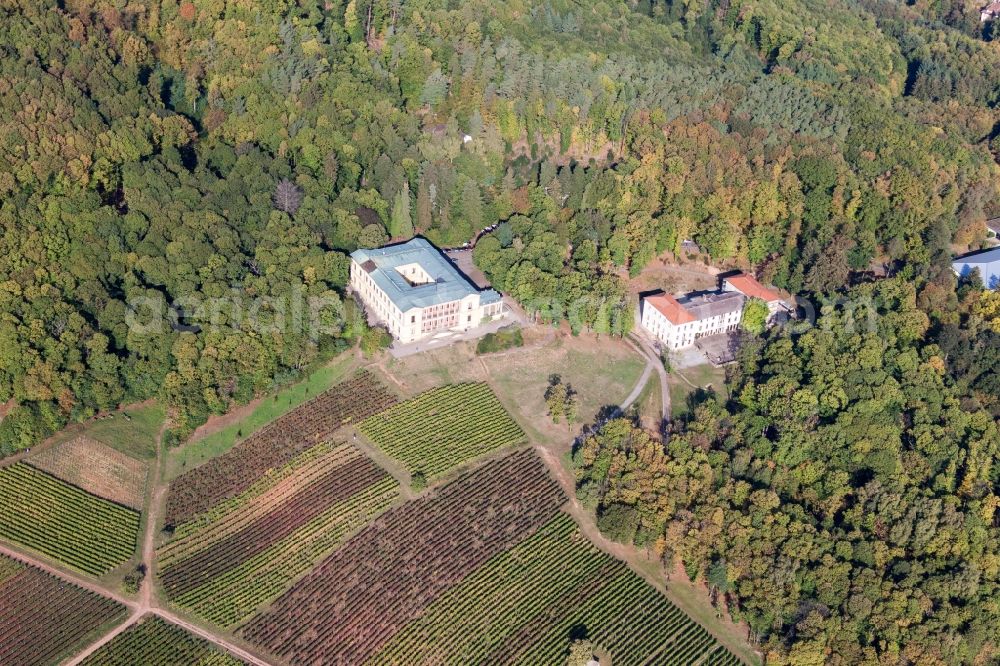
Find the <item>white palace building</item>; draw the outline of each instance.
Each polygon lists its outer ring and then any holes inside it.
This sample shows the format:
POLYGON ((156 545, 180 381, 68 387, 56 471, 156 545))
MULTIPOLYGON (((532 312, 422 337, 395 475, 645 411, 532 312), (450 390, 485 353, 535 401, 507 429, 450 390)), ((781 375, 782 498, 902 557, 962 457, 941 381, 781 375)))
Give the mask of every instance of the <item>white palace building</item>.
POLYGON ((505 307, 500 294, 493 289, 479 290, 436 248, 425 239, 418 237, 404 243, 376 249, 359 249, 351 254, 350 287, 363 303, 370 317, 384 323, 397 342, 408 343, 423 339, 442 331, 464 331, 503 316, 505 307))

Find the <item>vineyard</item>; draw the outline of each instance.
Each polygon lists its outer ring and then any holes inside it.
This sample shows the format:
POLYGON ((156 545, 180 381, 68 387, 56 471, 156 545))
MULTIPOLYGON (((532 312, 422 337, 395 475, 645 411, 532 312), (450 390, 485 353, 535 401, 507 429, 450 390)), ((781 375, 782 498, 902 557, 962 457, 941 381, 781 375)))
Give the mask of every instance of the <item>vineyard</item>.
POLYGON ((0 664, 7 666, 31 666, 56 663, 95 634, 98 630, 124 618, 125 608, 116 602, 62 581, 39 570, 0 555, 0 664))
POLYGON ((404 664, 414 660, 431 663, 503 663, 554 664, 562 662, 573 627, 586 627, 589 640, 610 654, 614 664, 691 664, 714 650, 739 662, 663 596, 618 561, 598 551, 581 535, 571 518, 561 513, 538 532, 498 555, 450 589, 370 660, 371 664, 404 664))
POLYGON ((481 383, 464 383, 435 388, 369 418, 361 424, 360 430, 387 454, 403 462, 412 474, 421 473, 426 479, 431 479, 471 459, 496 449, 523 441, 524 433, 508 414, 488 385, 481 383))
POLYGON ((139 526, 139 513, 81 490, 24 463, 18 463, 0 470, 0 537, 35 550, 91 575, 102 575, 129 559, 135 550, 139 526))
POLYGON ((349 423, 362 420, 396 403, 396 398, 367 371, 363 370, 310 401, 303 404, 256 432, 223 455, 185 473, 172 482, 167 504, 166 521, 168 525, 178 526, 226 499, 239 495, 269 470, 281 467, 297 455, 326 439, 332 432, 349 423))
POLYGON ((669 666, 685 666, 695 663, 704 655, 723 649, 707 631, 685 615, 662 595, 621 563, 615 562, 603 576, 595 578, 573 593, 564 596, 543 614, 536 617, 513 636, 508 651, 503 649, 493 653, 498 663, 556 663, 562 658, 568 645, 568 638, 576 627, 587 627, 589 640, 612 654, 615 664, 634 665, 653 663, 669 666))
POLYGON ((271 485, 255 484, 251 491, 224 503, 184 526, 158 553, 163 588, 173 603, 221 626, 232 626, 250 617, 258 606, 278 596, 292 580, 305 572, 347 536, 387 508, 397 496, 397 482, 351 445, 323 443, 307 450, 270 478, 271 485))
POLYGON ((397 632, 417 618, 450 588, 486 562, 551 521, 566 498, 533 451, 521 451, 467 473, 428 496, 424 496, 383 514, 342 546, 271 605, 270 609, 254 618, 239 631, 243 636, 292 664, 337 663, 360 664, 387 644, 397 632))
POLYGON ((597 550, 560 509, 565 497, 532 451, 520 451, 469 472, 432 493, 387 512, 347 542, 264 611, 238 630, 242 636, 290 664, 337 663, 562 664, 572 636, 584 627, 589 640, 612 657, 615 664, 738 664, 738 660, 661 594, 621 562, 597 550))
POLYGON ((30 458, 29 464, 87 492, 97 496, 137 510, 141 510, 144 496, 147 471, 144 463, 128 456, 98 441, 85 437, 79 437, 41 451, 30 458))
POLYGON ((81 666, 134 666, 138 664, 145 666, 173 666, 186 665, 209 666, 238 666, 244 662, 216 648, 206 641, 191 635, 183 629, 167 622, 157 616, 147 616, 110 641, 84 660, 81 666))

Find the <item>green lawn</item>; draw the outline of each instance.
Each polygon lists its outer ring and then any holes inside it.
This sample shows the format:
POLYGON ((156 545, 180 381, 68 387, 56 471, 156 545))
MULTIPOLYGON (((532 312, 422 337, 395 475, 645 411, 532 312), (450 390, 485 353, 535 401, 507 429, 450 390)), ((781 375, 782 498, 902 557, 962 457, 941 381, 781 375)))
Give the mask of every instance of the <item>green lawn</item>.
POLYGON ((678 375, 681 375, 697 387, 706 388, 710 385, 721 399, 727 399, 728 395, 725 380, 726 374, 725 367, 715 367, 708 363, 702 364, 672 371, 668 375, 668 381, 671 399, 671 411, 674 418, 686 414, 688 410, 687 399, 696 389, 678 375))
POLYGON ((660 379, 658 374, 653 372, 650 376, 646 384, 639 397, 634 404, 638 406, 640 418, 644 426, 651 428, 658 429, 661 417, 660 379))
POLYGON ((155 458, 157 437, 165 416, 164 408, 156 402, 136 409, 129 409, 113 412, 111 417, 81 424, 79 428, 71 427, 54 436, 57 443, 83 435, 108 445, 125 454, 141 460, 151 460, 155 458))
POLYGON ((462 382, 486 382, 492 387, 503 405, 526 432, 530 441, 540 443, 550 442, 555 437, 568 442, 582 423, 591 423, 600 408, 618 404, 627 397, 642 373, 647 360, 619 338, 586 334, 577 337, 556 335, 546 328, 537 326, 523 329, 525 346, 477 357, 475 343, 467 342, 398 359, 386 359, 385 369, 393 378, 402 388, 405 395, 412 396, 437 386, 462 382), (554 426, 545 405, 545 392, 552 374, 557 374, 576 391, 578 420, 570 429, 564 422, 554 426))
POLYGON ((608 338, 602 340, 565 338, 555 340, 538 348, 525 350, 505 357, 492 356, 482 357, 498 390, 519 405, 527 419, 547 419, 544 398, 550 375, 557 374, 576 391, 580 423, 592 421, 599 409, 606 406, 619 404, 631 391, 641 375, 646 360, 619 340, 608 338))
POLYGON ((192 441, 168 452, 165 479, 171 480, 185 471, 227 451, 240 439, 245 438, 268 423, 326 390, 343 378, 353 364, 354 357, 350 354, 342 354, 328 364, 318 368, 301 381, 286 387, 271 395, 266 396, 247 417, 205 437, 192 441))
POLYGON ((547 335, 544 329, 537 327, 524 330, 525 346, 498 353, 476 356, 474 343, 463 343, 398 359, 386 360, 386 369, 404 388, 404 394, 411 396, 437 386, 461 382, 484 381, 490 384, 504 406, 527 433, 532 442, 545 443, 565 432, 568 441, 580 424, 592 422, 600 407, 619 404, 629 394, 642 373, 646 359, 620 339, 604 336, 599 339, 589 334, 576 337, 547 335), (551 374, 557 374, 577 392, 578 422, 570 429, 563 423, 553 426, 544 401, 544 395, 551 374))

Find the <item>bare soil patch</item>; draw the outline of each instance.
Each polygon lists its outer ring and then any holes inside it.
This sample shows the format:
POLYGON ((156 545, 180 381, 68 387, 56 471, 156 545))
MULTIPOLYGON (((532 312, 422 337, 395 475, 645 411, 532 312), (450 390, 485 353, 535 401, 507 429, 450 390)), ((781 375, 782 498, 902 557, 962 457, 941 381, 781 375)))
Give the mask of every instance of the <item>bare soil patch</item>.
POLYGON ((678 293, 702 290, 709 290, 717 288, 719 270, 713 267, 696 262, 692 262, 679 264, 665 259, 656 259, 629 281, 632 293, 661 290, 667 293, 678 293))
POLYGON ((261 396, 254 399, 245 405, 241 405, 221 415, 210 415, 205 423, 195 429, 187 441, 196 441, 207 437, 242 421, 254 412, 257 408, 268 396, 261 396))
POLYGON ((43 450, 26 460, 29 464, 87 492, 97 496, 137 510, 142 508, 147 476, 147 467, 145 463, 130 457, 102 443, 84 436, 80 436, 43 450))

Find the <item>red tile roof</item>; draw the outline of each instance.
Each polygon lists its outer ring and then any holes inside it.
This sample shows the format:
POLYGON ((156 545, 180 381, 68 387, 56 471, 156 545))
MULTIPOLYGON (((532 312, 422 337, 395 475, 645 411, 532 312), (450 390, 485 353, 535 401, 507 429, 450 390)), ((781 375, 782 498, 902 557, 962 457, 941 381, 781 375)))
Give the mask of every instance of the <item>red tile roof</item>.
POLYGON ((745 274, 740 274, 725 279, 732 287, 746 296, 752 298, 757 298, 769 302, 781 300, 780 295, 776 292, 765 287, 752 276, 745 274))
POLYGON ((695 316, 686 310, 674 297, 667 294, 657 294, 645 298, 646 303, 652 306, 661 313, 674 325, 679 325, 692 322, 696 320, 695 316))

